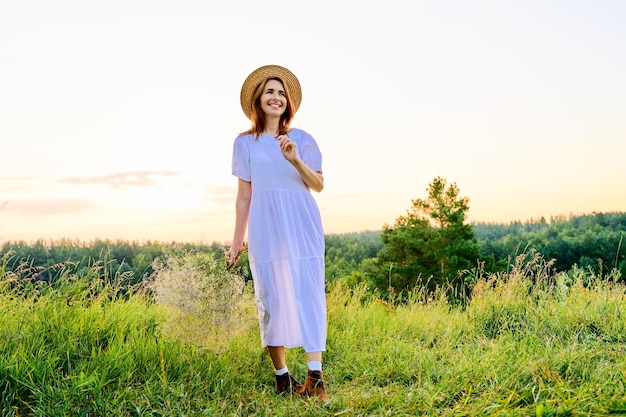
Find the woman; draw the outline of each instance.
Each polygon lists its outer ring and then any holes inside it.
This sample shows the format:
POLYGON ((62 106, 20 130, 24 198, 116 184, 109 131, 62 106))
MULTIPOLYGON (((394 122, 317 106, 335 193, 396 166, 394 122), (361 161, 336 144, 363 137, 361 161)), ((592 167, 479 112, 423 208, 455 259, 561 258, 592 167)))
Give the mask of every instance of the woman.
POLYGON ((273 64, 256 69, 248 76, 241 89, 241 105, 245 114, 251 121, 251 127, 235 139, 233 154, 232 172, 238 179, 235 231, 232 245, 226 254, 233 265, 238 262, 247 226, 250 269, 253 279, 260 326, 262 346, 267 348, 275 369, 276 392, 314 396, 324 401, 328 401, 322 376, 322 356, 326 343, 326 302, 324 286, 324 237, 319 210, 310 190, 321 192, 324 186, 321 152, 312 136, 300 129, 291 129, 290 124, 301 102, 301 91, 298 79, 287 69, 273 64), (303 346, 309 366, 305 385, 300 384, 289 371, 285 359, 285 348, 303 346))

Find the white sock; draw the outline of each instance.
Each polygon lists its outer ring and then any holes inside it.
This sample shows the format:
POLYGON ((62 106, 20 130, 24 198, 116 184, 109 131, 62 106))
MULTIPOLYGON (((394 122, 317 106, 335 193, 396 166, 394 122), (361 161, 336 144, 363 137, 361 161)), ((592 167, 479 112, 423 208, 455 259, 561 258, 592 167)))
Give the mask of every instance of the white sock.
POLYGON ((318 361, 310 361, 312 362, 308 362, 308 366, 309 370, 314 371, 322 371, 322 363, 318 361))
POLYGON ((277 370, 275 370, 275 375, 280 376, 286 374, 288 371, 288 367, 284 367, 284 368, 277 370))

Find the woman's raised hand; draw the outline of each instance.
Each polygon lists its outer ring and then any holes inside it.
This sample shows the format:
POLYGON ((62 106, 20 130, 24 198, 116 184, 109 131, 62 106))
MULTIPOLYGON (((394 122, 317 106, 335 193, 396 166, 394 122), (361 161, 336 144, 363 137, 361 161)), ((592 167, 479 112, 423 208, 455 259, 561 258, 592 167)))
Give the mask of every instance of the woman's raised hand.
POLYGON ((289 139, 287 135, 279 135, 275 138, 279 141, 279 145, 282 153, 286 160, 290 162, 294 162, 298 157, 297 152, 297 147, 295 143, 289 139))

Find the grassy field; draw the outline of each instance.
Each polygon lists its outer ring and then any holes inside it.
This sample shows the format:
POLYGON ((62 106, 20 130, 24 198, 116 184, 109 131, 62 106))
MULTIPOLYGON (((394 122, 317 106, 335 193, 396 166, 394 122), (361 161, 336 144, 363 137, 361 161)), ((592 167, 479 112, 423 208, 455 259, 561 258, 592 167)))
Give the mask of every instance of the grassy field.
MULTIPOLYGON (((407 302, 384 302, 363 289, 330 288, 328 295, 328 346, 324 366, 331 402, 324 406, 311 399, 274 396, 272 367, 266 352, 261 348, 250 289, 241 287, 223 267, 206 259, 186 258, 174 263, 174 255, 157 269, 156 279, 146 289, 123 295, 115 287, 88 276, 67 276, 53 286, 32 284, 30 270, 6 273, 0 263, 0 413, 4 416, 504 416, 559 416, 626 415, 626 302, 624 286, 611 283, 615 277, 597 277, 581 270, 571 276, 548 274, 549 266, 538 257, 522 259, 506 274, 481 280, 466 308, 449 305, 441 296, 430 299, 418 292, 408 295, 407 302), (198 286, 182 278, 206 269, 204 284, 198 286), (163 296, 175 292, 176 298, 163 296)), ((302 380, 306 371, 303 351, 296 349, 287 351, 290 370, 302 380)))

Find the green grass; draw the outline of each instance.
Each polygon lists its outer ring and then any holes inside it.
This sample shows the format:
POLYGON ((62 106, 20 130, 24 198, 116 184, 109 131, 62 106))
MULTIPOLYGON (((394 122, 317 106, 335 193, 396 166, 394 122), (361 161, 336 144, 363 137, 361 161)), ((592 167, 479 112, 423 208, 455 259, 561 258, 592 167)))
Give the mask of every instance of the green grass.
MULTIPOLYGON (((4 416, 287 416, 573 416, 626 415, 626 289, 607 277, 595 277, 583 272, 571 278, 562 274, 549 277, 545 268, 527 262, 511 269, 509 274, 481 279, 467 308, 452 306, 441 296, 431 300, 418 292, 409 295, 407 303, 388 303, 361 289, 334 287, 328 293, 328 350, 323 361, 331 403, 325 406, 309 399, 274 396, 272 367, 266 352, 261 348, 253 308, 243 309, 249 320, 225 321, 231 329, 219 328, 224 321, 211 318, 212 327, 201 344, 196 333, 188 338, 182 332, 172 332, 173 309, 153 302, 144 290, 120 296, 118 289, 98 285, 87 277, 68 276, 54 285, 31 285, 27 269, 20 274, 6 273, 0 264, 0 414, 4 416)), ((288 350, 289 368, 302 380, 306 370, 303 350, 288 350)), ((223 296, 222 302, 229 303, 228 297, 242 296, 246 303, 252 303, 246 292, 223 296)))

